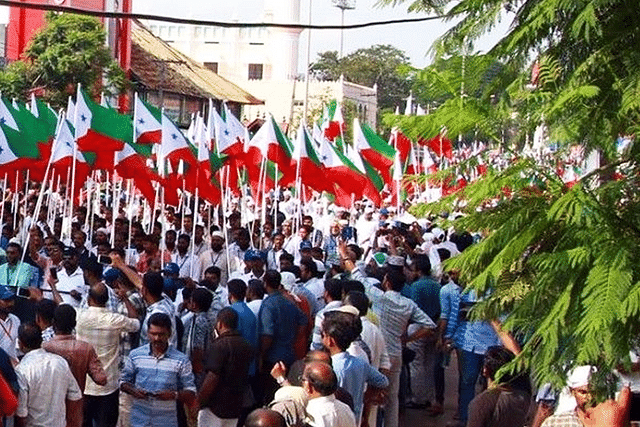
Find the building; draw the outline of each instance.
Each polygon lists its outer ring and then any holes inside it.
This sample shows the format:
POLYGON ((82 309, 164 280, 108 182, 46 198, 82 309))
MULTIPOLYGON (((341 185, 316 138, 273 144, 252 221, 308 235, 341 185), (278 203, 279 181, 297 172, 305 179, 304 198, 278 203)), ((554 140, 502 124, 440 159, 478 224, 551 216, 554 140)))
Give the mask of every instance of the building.
MULTIPOLYGON (((148 27, 157 36, 219 75, 238 84, 260 99, 264 100, 264 104, 244 107, 242 115, 245 121, 252 121, 271 113, 278 122, 294 123, 303 115, 306 87, 303 74, 298 73, 299 42, 301 30, 270 27, 227 28, 152 22, 147 22, 148 27)), ((376 88, 369 88, 341 80, 334 82, 309 81, 309 110, 317 110, 321 102, 335 99, 343 103, 348 100, 356 106, 361 120, 375 127, 377 105, 376 88)), ((265 0, 261 21, 268 23, 300 23, 300 0, 265 0)))

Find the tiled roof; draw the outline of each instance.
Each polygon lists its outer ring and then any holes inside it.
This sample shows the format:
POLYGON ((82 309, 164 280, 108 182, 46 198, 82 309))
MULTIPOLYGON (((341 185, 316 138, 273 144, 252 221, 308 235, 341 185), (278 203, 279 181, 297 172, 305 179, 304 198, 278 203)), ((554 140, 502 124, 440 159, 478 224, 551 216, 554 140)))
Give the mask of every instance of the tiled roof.
POLYGON ((198 97, 208 98, 245 104, 263 104, 264 102, 185 55, 155 36, 138 21, 132 21, 132 36, 131 69, 138 79, 147 87, 152 90, 158 90, 162 87, 166 91, 198 97))

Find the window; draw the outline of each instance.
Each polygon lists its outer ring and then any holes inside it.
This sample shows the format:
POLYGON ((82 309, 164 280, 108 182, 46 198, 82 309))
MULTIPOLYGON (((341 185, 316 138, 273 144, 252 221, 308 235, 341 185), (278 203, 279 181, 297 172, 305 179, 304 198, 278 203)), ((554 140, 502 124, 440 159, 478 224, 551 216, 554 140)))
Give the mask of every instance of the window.
POLYGON ((218 63, 216 62, 204 62, 204 64, 203 65, 210 70, 217 74, 218 72, 218 63))
POLYGON ((263 76, 263 64, 249 64, 248 69, 248 79, 251 80, 262 80, 263 76))

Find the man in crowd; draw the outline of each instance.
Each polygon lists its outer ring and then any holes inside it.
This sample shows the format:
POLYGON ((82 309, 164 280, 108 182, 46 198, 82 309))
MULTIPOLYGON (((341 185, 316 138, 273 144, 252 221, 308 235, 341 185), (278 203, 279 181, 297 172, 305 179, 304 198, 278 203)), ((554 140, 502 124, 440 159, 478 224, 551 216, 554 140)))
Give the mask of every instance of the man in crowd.
POLYGON ((204 278, 204 274, 207 268, 214 266, 219 268, 221 272, 220 282, 226 285, 229 272, 229 268, 226 251, 224 247, 224 234, 218 230, 211 233, 211 240, 210 249, 201 254, 198 259, 198 268, 195 277, 201 280, 204 278))
POLYGON ((169 315, 159 312, 153 314, 146 320, 147 339, 148 343, 131 351, 125 363, 120 382, 120 389, 134 397, 131 414, 131 427, 162 426, 176 426, 178 422, 177 409, 177 403, 192 405, 194 401, 196 389, 191 364, 188 357, 169 344, 169 339, 172 333, 172 323, 169 315))
POLYGON ((353 411, 344 403, 337 400, 334 394, 338 385, 338 381, 335 373, 331 367, 327 364, 319 362, 311 362, 305 366, 302 382, 303 387, 309 398, 306 410, 310 418, 310 425, 317 427, 331 427, 335 426, 346 427, 355 427, 356 423, 353 411))
POLYGON ((25 355, 17 366, 16 371, 19 387, 19 404, 16 414, 16 427, 52 426, 57 427, 80 427, 82 423, 82 394, 74 377, 66 361, 61 356, 48 352, 41 348, 42 337, 40 329, 33 323, 25 323, 19 327, 19 343, 20 349, 25 355))

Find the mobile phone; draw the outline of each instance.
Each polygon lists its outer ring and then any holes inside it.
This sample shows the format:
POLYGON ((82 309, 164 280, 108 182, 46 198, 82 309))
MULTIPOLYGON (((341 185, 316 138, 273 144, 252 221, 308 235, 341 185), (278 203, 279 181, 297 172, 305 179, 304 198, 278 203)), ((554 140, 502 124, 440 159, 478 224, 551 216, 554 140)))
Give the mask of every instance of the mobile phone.
POLYGON ((54 280, 58 280, 57 271, 57 267, 50 267, 50 277, 54 280))
POLYGON ((97 259, 98 263, 105 265, 111 265, 112 263, 112 258, 106 255, 98 255, 97 259))
POLYGON ((343 240, 347 241, 353 238, 353 229, 349 226, 347 226, 342 229, 341 233, 343 240))
POLYGON ((17 287, 17 296, 24 298, 29 298, 30 296, 30 292, 28 288, 17 287))

